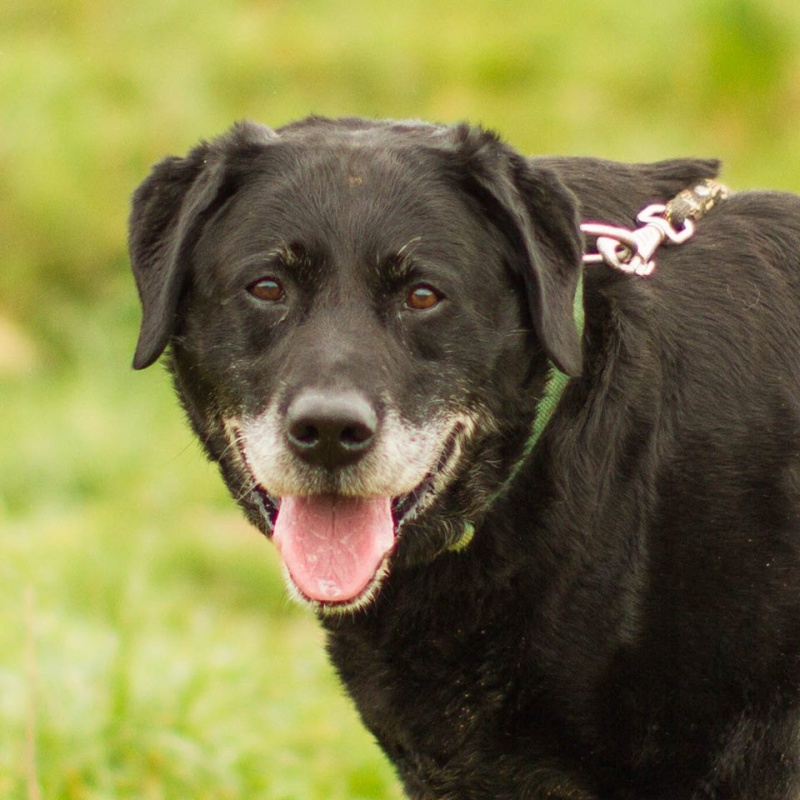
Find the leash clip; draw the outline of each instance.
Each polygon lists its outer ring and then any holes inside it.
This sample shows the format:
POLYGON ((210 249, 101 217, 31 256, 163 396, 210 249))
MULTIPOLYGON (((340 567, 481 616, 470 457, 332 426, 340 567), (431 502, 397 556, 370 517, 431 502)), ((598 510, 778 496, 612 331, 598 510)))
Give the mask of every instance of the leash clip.
POLYGON ((634 230, 597 223, 583 223, 580 229, 589 236, 596 237, 596 253, 584 254, 584 263, 605 263, 624 272, 642 276, 650 275, 655 268, 654 253, 664 242, 679 244, 685 242, 694 234, 696 227, 694 222, 687 218, 680 229, 674 225, 665 217, 666 205, 654 204, 641 211, 637 218, 644 225, 634 230))
POLYGON ((643 223, 642 227, 632 230, 600 223, 589 222, 581 225, 581 232, 596 239, 595 248, 597 252, 584 254, 583 259, 584 264, 604 263, 618 270, 639 276, 649 276, 655 268, 654 254, 662 244, 682 244, 692 237, 696 230, 696 222, 727 195, 727 188, 715 181, 707 180, 681 193, 669 203, 649 205, 638 214, 637 221, 643 223))

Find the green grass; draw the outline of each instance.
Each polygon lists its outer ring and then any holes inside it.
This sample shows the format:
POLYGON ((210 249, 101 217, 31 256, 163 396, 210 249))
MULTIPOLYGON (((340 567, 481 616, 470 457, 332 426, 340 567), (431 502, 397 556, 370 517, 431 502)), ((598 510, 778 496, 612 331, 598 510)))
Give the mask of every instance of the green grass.
POLYGON ((15 445, 0 452, 3 487, 0 505, 3 557, 0 563, 0 798, 35 797, 33 785, 47 798, 364 798, 396 796, 392 773, 356 719, 325 660, 320 633, 311 616, 287 602, 272 546, 247 527, 233 510, 214 469, 205 463, 184 427, 162 370, 135 376, 128 368, 130 342, 111 309, 94 309, 92 323, 106 329, 105 337, 86 330, 70 343, 84 352, 80 363, 67 369, 52 366, 5 393, 0 435, 15 445))
POLYGON ((155 161, 248 116, 275 125, 311 112, 478 121, 495 128, 526 152, 592 154, 629 160, 685 155, 721 155, 733 187, 800 188, 800 6, 793 0, 682 0, 636 7, 614 0, 535 4, 524 0, 251 0, 148 0, 126 4, 103 0, 3 0, 0 20, 0 323, 14 325, 21 341, 0 337, 0 797, 13 799, 222 798, 327 800, 401 797, 391 770, 358 721, 324 657, 320 634, 312 617, 287 602, 273 548, 245 525, 187 431, 163 370, 129 370, 139 313, 125 255, 125 220, 131 191, 155 161))

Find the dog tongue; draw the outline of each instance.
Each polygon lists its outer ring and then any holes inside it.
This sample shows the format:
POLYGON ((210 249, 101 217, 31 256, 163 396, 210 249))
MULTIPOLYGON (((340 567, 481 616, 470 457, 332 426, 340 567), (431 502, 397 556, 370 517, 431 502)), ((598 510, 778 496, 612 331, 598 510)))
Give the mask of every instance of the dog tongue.
POLYGON ((355 599, 373 580, 385 556, 394 545, 394 529, 389 498, 350 498, 326 495, 282 498, 274 528, 273 539, 296 585, 307 598, 322 602, 345 602, 355 599))

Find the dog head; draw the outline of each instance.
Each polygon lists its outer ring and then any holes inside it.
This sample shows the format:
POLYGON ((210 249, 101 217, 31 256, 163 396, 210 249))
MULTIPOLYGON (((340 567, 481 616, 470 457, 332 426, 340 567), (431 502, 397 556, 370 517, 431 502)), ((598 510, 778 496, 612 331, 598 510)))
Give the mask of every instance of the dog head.
POLYGON ((247 514, 278 545, 292 583, 302 597, 325 609, 350 609, 369 602, 389 568, 434 557, 452 545, 486 511, 487 487, 499 489, 524 445, 548 359, 569 375, 581 371, 581 349, 573 318, 573 300, 580 267, 581 241, 575 201, 553 173, 526 160, 486 131, 465 126, 311 119, 276 130, 241 122, 223 137, 157 165, 135 194, 130 222, 130 252, 144 315, 133 366, 148 367, 171 344, 170 367, 193 427, 247 514))

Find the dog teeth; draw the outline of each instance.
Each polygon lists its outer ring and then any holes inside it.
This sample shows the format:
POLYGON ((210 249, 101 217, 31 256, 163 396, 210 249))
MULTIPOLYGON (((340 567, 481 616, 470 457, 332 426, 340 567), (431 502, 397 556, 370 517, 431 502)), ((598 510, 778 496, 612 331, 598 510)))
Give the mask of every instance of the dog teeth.
POLYGON ((257 499, 262 513, 271 530, 274 525, 278 510, 279 502, 272 498, 260 485, 256 485, 253 490, 253 493, 257 499))
POLYGON ((413 491, 401 497, 394 500, 392 510, 396 527, 399 528, 402 523, 416 515, 412 513, 416 510, 423 498, 429 493, 432 488, 432 475, 428 475, 424 481, 413 491))

